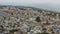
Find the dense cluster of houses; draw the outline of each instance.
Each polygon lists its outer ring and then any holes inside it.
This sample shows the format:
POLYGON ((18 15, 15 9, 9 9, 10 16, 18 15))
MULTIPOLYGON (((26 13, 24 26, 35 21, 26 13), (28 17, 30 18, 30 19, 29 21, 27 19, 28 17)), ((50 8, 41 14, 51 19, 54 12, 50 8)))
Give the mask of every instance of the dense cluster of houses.
POLYGON ((0 33, 3 34, 44 34, 42 33, 49 34, 60 34, 60 13, 50 12, 52 11, 43 10, 37 11, 39 10, 34 10, 31 8, 25 8, 22 10, 18 8, 12 7, 5 7, 2 9, 0 9, 0 33))

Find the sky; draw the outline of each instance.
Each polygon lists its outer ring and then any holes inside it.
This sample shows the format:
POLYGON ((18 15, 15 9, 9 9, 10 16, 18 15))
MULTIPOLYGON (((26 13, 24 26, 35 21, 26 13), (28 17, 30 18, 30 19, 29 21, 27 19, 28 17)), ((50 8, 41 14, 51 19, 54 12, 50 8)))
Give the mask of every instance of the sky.
POLYGON ((51 9, 55 9, 53 10, 57 9, 55 10, 60 10, 60 0, 0 0, 0 4, 3 5, 23 5, 28 6, 32 6, 40 8, 51 9))
POLYGON ((25 4, 23 3, 28 4, 43 4, 47 3, 54 4, 60 4, 60 0, 0 0, 0 4, 3 3, 3 4, 6 3, 10 3, 8 4, 13 3, 11 4, 15 3, 22 4, 20 3, 25 4))

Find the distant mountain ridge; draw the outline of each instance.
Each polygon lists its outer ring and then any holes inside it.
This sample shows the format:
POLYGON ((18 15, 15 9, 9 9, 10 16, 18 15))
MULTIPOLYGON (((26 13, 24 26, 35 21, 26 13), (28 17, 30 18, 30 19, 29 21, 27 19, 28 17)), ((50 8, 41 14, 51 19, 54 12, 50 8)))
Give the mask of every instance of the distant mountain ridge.
POLYGON ((59 11, 47 10, 49 9, 43 9, 35 7, 25 6, 19 6, 7 5, 0 5, 0 8, 5 7, 13 7, 22 9, 26 8, 30 8, 34 10, 42 11, 43 10, 52 12, 59 13, 60 13, 59 11))

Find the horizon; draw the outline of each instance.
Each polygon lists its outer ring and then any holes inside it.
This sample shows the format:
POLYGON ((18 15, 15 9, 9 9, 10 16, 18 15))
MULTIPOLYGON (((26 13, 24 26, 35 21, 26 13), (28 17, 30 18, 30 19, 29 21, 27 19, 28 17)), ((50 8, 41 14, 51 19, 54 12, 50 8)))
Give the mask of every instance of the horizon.
POLYGON ((7 0, 3 1, 5 0, 0 0, 0 5, 8 5, 21 6, 27 6, 40 8, 44 9, 55 10, 60 11, 60 1, 59 3, 60 0, 7 0), (26 1, 27 1, 27 2, 26 3, 26 1))

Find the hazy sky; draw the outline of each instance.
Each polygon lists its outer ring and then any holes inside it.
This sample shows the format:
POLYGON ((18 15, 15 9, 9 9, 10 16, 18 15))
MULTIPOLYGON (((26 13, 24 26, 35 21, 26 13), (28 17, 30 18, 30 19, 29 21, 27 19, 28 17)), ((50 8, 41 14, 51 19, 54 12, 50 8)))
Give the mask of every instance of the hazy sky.
POLYGON ((43 8, 55 9, 59 9, 60 11, 60 0, 0 0, 0 4, 7 5, 23 5, 34 6, 38 7, 43 8))
POLYGON ((23 4, 24 3, 29 4, 27 3, 34 4, 43 4, 47 3, 56 4, 60 4, 60 0, 0 0, 0 4, 5 3, 13 3, 11 4, 16 3, 22 3, 23 4))

